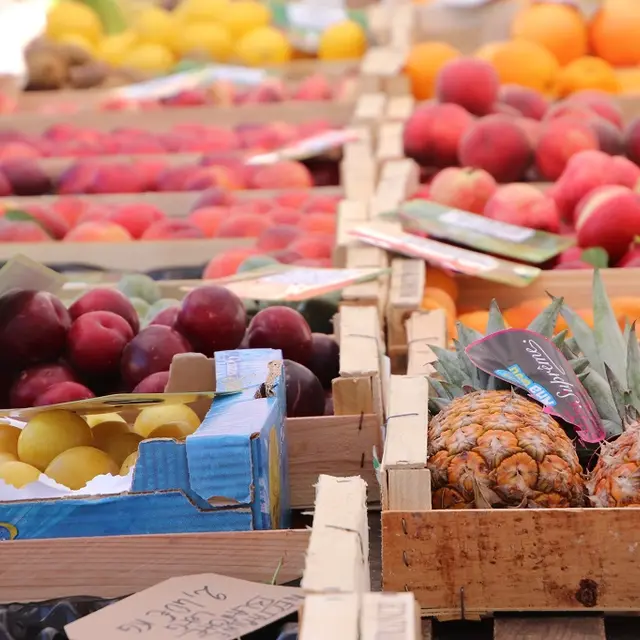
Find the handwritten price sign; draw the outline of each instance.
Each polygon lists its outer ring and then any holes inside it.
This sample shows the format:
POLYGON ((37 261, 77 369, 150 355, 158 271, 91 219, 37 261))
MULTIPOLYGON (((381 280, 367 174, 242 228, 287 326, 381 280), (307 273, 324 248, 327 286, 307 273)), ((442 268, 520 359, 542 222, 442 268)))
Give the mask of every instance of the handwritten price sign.
POLYGON ((66 626, 65 630, 70 640, 108 640, 134 638, 141 638, 157 640, 172 640, 178 638, 206 638, 214 640, 232 640, 264 627, 297 611, 304 599, 301 589, 258 584, 211 574, 204 574, 170 579, 151 588, 134 595, 66 626))

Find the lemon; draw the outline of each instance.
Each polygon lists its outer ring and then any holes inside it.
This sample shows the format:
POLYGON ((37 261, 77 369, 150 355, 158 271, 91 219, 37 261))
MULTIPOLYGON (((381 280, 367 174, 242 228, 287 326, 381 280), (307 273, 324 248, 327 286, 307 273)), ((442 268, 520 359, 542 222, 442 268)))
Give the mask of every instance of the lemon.
POLYGON ((328 27, 321 35, 318 48, 318 58, 324 60, 334 60, 357 59, 363 56, 367 48, 367 40, 365 31, 358 23, 350 20, 346 20, 328 27))
POLYGON ((0 424, 0 452, 12 454, 13 456, 17 456, 17 445, 21 430, 8 424, 0 424))
POLYGON ((91 480, 97 476, 106 474, 119 475, 119 467, 105 452, 90 446, 80 446, 64 451, 54 458, 44 471, 46 475, 58 483, 73 490, 81 489, 91 480))
POLYGON ((18 439, 17 453, 20 460, 33 466, 43 471, 52 460, 61 453, 70 448, 92 444, 91 430, 83 418, 76 414, 65 410, 50 410, 41 413, 33 417, 22 430, 18 439))
POLYGON ((178 422, 184 422, 192 434, 200 425, 200 421, 196 413, 188 406, 181 404, 166 404, 161 406, 148 407, 142 410, 137 417, 134 426, 134 431, 145 438, 158 427, 169 423, 178 422))
POLYGON ((231 2, 228 8, 221 17, 221 22, 226 28, 234 40, 238 39, 253 30, 262 27, 268 26, 271 21, 271 14, 269 9, 265 4, 252 0, 239 0, 231 2))
POLYGON ((172 40, 176 24, 174 19, 171 13, 155 6, 150 6, 141 10, 137 15, 133 25, 133 29, 140 42, 157 44, 168 46, 172 40))
POLYGON ((233 44, 229 33, 221 26, 213 22, 195 22, 184 25, 176 32, 173 43, 173 51, 180 56, 184 56, 189 53, 198 50, 206 51, 213 60, 223 62, 228 61, 233 49, 233 44))
POLYGON ((0 477, 4 482, 17 488, 20 488, 37 480, 40 474, 40 470, 26 463, 18 461, 8 461, 0 465, 0 477))
POLYGON ((265 66, 282 64, 290 61, 292 57, 292 48, 286 36, 276 28, 266 26, 255 29, 240 39, 236 46, 235 55, 242 64, 249 66, 265 66))
MULTIPOLYGON (((120 66, 130 49, 134 47, 137 42, 137 36, 132 31, 127 31, 120 33, 107 36, 100 42, 96 53, 98 58, 114 66, 120 66)), ((92 418, 99 418, 102 416, 92 416, 92 418)))
POLYGON ((175 61, 171 51, 165 46, 159 44, 149 43, 141 43, 127 52, 122 61, 123 66, 127 66, 146 73, 160 74, 169 71, 173 66, 175 61))
POLYGON ((104 436, 99 439, 94 438, 94 442, 95 446, 109 455, 116 463, 120 467, 128 456, 138 450, 138 445, 143 439, 141 435, 131 432, 126 433, 114 433, 104 436))
POLYGON ((11 453, 0 451, 0 465, 4 464, 6 462, 13 461, 17 461, 17 456, 11 453))
POLYGON ((130 454, 124 461, 121 467, 119 475, 126 476, 129 472, 129 471, 135 464, 137 460, 138 456, 138 452, 137 451, 130 454))
POLYGON ((172 438, 178 440, 182 440, 192 433, 193 433, 192 425, 186 422, 181 421, 177 422, 171 422, 157 427, 148 434, 147 438, 151 439, 156 438, 172 438))
POLYGON ((55 4, 49 12, 47 16, 46 35, 55 40, 59 40, 63 35, 71 33, 81 35, 94 44, 98 43, 103 34, 103 29, 99 16, 90 8, 84 4, 70 0, 64 0, 55 4))
POLYGON ((229 9, 230 4, 229 0, 183 0, 174 12, 179 19, 186 22, 197 22, 220 21, 229 9))
MULTIPOLYGON (((94 443, 97 443, 112 436, 114 434, 130 433, 129 426, 123 420, 122 422, 113 420, 115 421, 101 422, 91 429, 94 443)), ((102 448, 97 444, 98 448, 102 448)))
POLYGON ((93 42, 92 42, 82 34, 74 33, 67 33, 60 36, 57 41, 62 44, 66 44, 75 46, 93 55, 95 54, 95 47, 93 42))

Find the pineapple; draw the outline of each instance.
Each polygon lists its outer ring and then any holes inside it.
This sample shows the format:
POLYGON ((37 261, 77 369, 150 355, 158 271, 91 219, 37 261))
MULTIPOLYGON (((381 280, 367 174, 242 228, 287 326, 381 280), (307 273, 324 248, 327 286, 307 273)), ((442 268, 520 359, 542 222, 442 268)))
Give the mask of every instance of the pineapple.
MULTIPOLYGON (((430 401, 432 410, 440 411, 430 422, 428 432, 428 467, 432 473, 433 508, 583 507, 585 492, 583 471, 573 444, 556 420, 544 412, 539 404, 514 390, 508 384, 477 369, 465 354, 463 349, 482 335, 458 323, 458 339, 454 341, 455 353, 432 346, 439 360, 434 366, 442 379, 431 379, 430 384, 438 397, 430 401)), ((553 302, 531 325, 529 329, 551 337, 562 303, 560 299, 553 302)), ((504 322, 494 301, 490 310, 487 334, 504 328, 504 322)))

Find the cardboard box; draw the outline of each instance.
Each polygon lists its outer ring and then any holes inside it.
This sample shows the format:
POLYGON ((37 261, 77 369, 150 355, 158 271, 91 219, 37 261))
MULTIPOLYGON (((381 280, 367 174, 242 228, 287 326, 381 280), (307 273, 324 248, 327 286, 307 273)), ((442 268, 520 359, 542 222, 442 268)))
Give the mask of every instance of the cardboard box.
MULTIPOLYGON (((18 490, 0 482, 0 529, 8 539, 25 539, 249 530, 287 527, 289 519, 288 474, 284 425, 285 395, 281 351, 268 349, 218 352, 215 370, 216 388, 220 393, 240 392, 215 399, 198 430, 181 442, 168 438, 143 441, 139 446, 139 456, 130 478, 101 476, 79 491, 71 492, 58 485, 54 492, 44 479, 18 490), (92 487, 111 487, 91 495, 92 487)), ((55 406, 59 408, 68 407, 78 413, 97 412, 96 405, 102 404, 102 412, 131 410, 131 402, 121 395, 55 406)), ((52 407, 2 412, 16 419, 27 419, 52 407)), ((171 390, 183 384, 190 386, 189 379, 177 380, 174 374, 171 390)), ((193 366, 197 360, 209 362, 203 355, 187 354, 193 366)), ((192 395, 192 401, 202 400, 202 395, 192 395)))

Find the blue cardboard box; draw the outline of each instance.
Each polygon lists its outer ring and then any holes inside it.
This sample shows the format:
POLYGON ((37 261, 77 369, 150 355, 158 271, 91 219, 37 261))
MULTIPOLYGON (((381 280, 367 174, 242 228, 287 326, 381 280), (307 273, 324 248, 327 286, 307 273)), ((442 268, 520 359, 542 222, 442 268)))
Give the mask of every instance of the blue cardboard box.
MULTIPOLYGON (((166 438, 145 441, 141 443, 129 491, 107 495, 75 495, 53 497, 4 500, 0 502, 0 539, 26 539, 141 534, 227 531, 278 528, 288 527, 290 512, 285 431, 286 396, 282 355, 279 350, 260 349, 217 352, 215 359, 216 392, 226 394, 216 397, 198 430, 181 442, 166 438)), ((211 367, 211 361, 201 356, 192 360, 193 365, 211 367)), ((202 396, 193 396, 194 400, 202 401, 202 396)))

